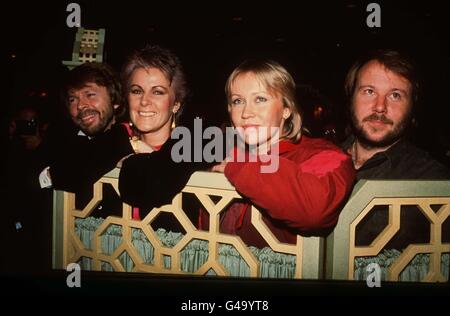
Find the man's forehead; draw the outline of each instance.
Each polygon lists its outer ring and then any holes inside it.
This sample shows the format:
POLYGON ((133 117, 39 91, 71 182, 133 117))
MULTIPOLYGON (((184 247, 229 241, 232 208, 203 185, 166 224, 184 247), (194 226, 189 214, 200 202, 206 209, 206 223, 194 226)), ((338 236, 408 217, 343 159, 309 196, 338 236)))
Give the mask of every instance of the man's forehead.
POLYGON ((96 84, 98 83, 92 82, 85 82, 85 83, 81 85, 78 87, 73 87, 68 90, 68 93, 71 94, 84 90, 91 89, 98 90, 106 87, 96 84))
POLYGON ((411 86, 411 82, 407 78, 401 74, 389 68, 383 64, 375 60, 372 60, 363 66, 358 74, 357 81, 358 86, 364 85, 368 85, 378 83, 382 83, 398 85, 400 89, 406 90, 410 90, 411 86))

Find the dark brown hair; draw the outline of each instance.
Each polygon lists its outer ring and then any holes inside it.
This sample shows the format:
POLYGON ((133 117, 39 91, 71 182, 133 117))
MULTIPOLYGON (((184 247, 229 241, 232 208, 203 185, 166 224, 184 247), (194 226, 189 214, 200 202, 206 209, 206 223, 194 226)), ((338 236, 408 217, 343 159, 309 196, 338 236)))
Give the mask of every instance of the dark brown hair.
POLYGON ((419 100, 419 92, 420 86, 416 69, 415 64, 413 60, 397 51, 386 49, 380 49, 372 51, 358 59, 351 67, 348 72, 345 81, 345 92, 348 99, 351 100, 355 91, 359 74, 362 68, 371 61, 377 61, 389 70, 407 79, 411 85, 411 97, 413 108, 416 106, 419 100))
POLYGON ((124 95, 128 97, 130 86, 130 81, 133 73, 136 69, 143 68, 156 68, 163 72, 173 87, 175 95, 175 102, 180 102, 180 108, 175 115, 175 120, 178 121, 178 119, 181 114, 186 97, 188 93, 186 78, 182 65, 178 57, 171 51, 157 45, 148 45, 145 47, 136 51, 127 58, 123 67, 121 75, 123 86, 124 84, 124 95))
POLYGON ((87 83, 91 82, 104 87, 107 89, 111 102, 111 106, 116 105, 120 106, 115 109, 115 114, 117 117, 122 115, 125 109, 122 95, 120 79, 112 67, 104 63, 92 62, 86 62, 70 71, 66 80, 63 91, 63 99, 67 107, 69 106, 68 99, 68 94, 70 90, 83 88, 87 83))

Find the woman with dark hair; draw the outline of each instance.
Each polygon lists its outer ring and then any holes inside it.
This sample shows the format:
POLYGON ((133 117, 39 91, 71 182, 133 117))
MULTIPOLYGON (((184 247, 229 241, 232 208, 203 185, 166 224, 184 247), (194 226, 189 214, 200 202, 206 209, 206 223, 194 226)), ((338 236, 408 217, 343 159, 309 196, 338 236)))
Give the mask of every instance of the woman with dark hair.
MULTIPOLYGON (((202 167, 201 164, 189 163, 175 163, 171 156, 172 147, 178 141, 170 138, 172 130, 178 123, 178 119, 183 108, 188 91, 184 72, 179 58, 167 49, 157 46, 148 46, 130 55, 125 63, 122 73, 122 79, 125 93, 128 103, 130 121, 128 127, 133 146, 140 154, 128 156, 122 163, 119 182, 119 188, 122 200, 140 209, 141 216, 143 211, 148 212, 153 208, 170 202, 177 193, 184 187, 192 173, 202 167)), ((138 218, 135 207, 134 218, 138 218)))

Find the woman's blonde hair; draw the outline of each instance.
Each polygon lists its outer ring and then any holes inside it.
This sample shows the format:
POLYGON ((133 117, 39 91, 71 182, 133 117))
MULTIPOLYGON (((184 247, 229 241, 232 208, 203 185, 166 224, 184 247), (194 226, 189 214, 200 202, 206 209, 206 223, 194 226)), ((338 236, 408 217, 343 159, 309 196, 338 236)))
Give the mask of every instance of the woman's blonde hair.
POLYGON ((264 85, 269 91, 271 90, 282 97, 283 105, 291 111, 291 114, 285 121, 284 127, 280 138, 286 139, 296 143, 300 139, 302 130, 302 120, 296 100, 296 88, 295 81, 286 69, 277 62, 270 60, 246 60, 237 67, 233 71, 226 81, 225 90, 229 105, 231 101, 231 88, 236 78, 242 74, 249 73, 254 74, 258 81, 264 85))

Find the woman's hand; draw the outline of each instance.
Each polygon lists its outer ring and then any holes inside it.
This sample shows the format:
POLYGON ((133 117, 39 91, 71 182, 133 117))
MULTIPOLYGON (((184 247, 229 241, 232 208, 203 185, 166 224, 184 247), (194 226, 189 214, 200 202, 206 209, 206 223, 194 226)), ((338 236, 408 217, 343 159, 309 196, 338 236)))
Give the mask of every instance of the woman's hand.
POLYGON ((228 159, 223 161, 219 164, 215 165, 211 168, 211 171, 216 172, 224 173, 225 168, 229 160, 228 159))
POLYGON ((138 139, 134 138, 132 138, 131 140, 130 138, 130 143, 135 153, 151 153, 155 150, 153 148, 144 142, 138 139))
POLYGON ((137 142, 137 149, 136 153, 151 153, 155 150, 154 149, 143 141, 139 140, 137 142))
POLYGON ((131 140, 130 138, 130 143, 135 153, 131 154, 128 155, 124 157, 117 163, 116 167, 121 168, 123 161, 129 157, 135 154, 144 153, 151 153, 155 150, 150 146, 148 145, 144 142, 138 139, 132 138, 131 140))

